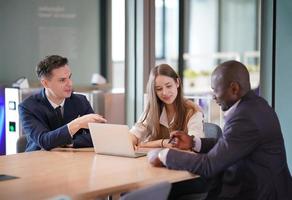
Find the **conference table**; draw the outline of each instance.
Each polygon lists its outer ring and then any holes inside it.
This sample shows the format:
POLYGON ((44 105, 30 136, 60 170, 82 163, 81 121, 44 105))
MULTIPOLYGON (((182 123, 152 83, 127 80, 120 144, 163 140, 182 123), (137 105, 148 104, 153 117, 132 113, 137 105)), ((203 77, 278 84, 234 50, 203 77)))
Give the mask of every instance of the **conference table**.
POLYGON ((103 198, 110 195, 117 195, 117 194, 152 185, 161 181, 176 182, 195 178, 196 176, 186 171, 171 170, 164 168, 159 168, 151 166, 147 161, 147 157, 131 158, 95 154, 92 149, 75 150, 71 149, 63 150, 58 149, 51 151, 39 151, 22 153, 4 156, 0 156, 0 174, 3 174, 18 177, 15 179, 0 181, 0 200, 10 199, 46 199, 55 198, 61 195, 65 195, 72 199, 93 199, 97 197, 103 198))

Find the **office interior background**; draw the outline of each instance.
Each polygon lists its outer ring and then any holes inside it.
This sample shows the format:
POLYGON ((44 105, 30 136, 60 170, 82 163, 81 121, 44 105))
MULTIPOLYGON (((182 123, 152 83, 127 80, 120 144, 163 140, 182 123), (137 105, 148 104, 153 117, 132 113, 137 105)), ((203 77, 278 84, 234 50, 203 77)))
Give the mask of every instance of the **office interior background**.
POLYGON ((85 1, 77 0, 0 0, 0 75, 1 95, 0 102, 1 148, 3 148, 5 133, 5 113, 4 104, 5 100, 4 89, 11 87, 13 82, 21 77, 27 78, 31 88, 41 87, 34 72, 36 64, 47 55, 56 54, 68 57, 73 76, 74 91, 87 94, 97 93, 102 95, 102 101, 99 97, 97 102, 90 102, 94 105, 98 103, 95 110, 109 118, 109 122, 133 125, 142 112, 145 102, 145 88, 151 67, 161 63, 168 63, 179 73, 183 80, 185 96, 198 102, 204 109, 206 120, 223 126, 219 107, 211 99, 210 74, 217 64, 226 60, 234 59, 242 62, 247 66, 250 73, 252 87, 257 93, 265 98, 276 111, 280 120, 284 137, 290 171, 292 167, 292 125, 291 120, 292 106, 289 100, 291 99, 292 77, 291 57, 292 47, 292 27, 290 22, 292 17, 292 3, 288 0, 109 0, 89 0, 85 1), (92 85, 92 77, 96 72, 106 78, 106 84, 92 85))

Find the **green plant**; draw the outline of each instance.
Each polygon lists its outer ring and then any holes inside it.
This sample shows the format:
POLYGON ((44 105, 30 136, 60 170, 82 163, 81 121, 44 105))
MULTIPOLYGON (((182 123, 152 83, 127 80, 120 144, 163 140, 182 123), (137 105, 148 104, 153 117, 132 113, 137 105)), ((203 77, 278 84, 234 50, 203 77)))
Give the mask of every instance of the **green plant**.
POLYGON ((197 77, 199 74, 199 73, 189 68, 185 69, 183 73, 185 79, 186 78, 193 79, 197 77))
POLYGON ((209 70, 201 70, 200 73, 201 76, 210 76, 212 72, 209 70))
POLYGON ((188 68, 184 70, 184 74, 183 72, 185 78, 194 79, 197 77, 202 76, 209 76, 211 75, 211 71, 209 70, 204 70, 196 71, 190 68, 188 68))

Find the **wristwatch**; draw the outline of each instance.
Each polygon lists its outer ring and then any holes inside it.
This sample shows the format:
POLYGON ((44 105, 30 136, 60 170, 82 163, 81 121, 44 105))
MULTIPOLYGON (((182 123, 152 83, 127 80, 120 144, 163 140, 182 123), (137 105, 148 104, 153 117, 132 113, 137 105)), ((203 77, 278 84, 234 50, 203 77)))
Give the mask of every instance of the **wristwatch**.
POLYGON ((192 145, 191 150, 195 152, 198 152, 195 150, 196 144, 195 136, 191 136, 192 138, 192 145))

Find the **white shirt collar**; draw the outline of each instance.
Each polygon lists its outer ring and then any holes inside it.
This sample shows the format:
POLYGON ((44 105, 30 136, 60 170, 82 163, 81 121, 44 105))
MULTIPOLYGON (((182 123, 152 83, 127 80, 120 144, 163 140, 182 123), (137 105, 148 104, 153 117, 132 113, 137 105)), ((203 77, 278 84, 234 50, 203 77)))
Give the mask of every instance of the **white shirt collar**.
POLYGON ((226 118, 232 114, 232 112, 233 114, 237 106, 241 100, 240 98, 238 101, 231 106, 228 110, 224 112, 224 118, 226 118))
POLYGON ((168 120, 165 106, 163 106, 162 112, 160 116, 160 124, 166 127, 166 128, 170 128, 168 127, 173 123, 174 119, 175 118, 172 119, 170 123, 168 123, 168 120))
POLYGON ((65 99, 62 101, 60 105, 58 105, 53 102, 48 98, 47 98, 49 102, 55 110, 58 106, 61 106, 63 108, 65 101, 65 99))

